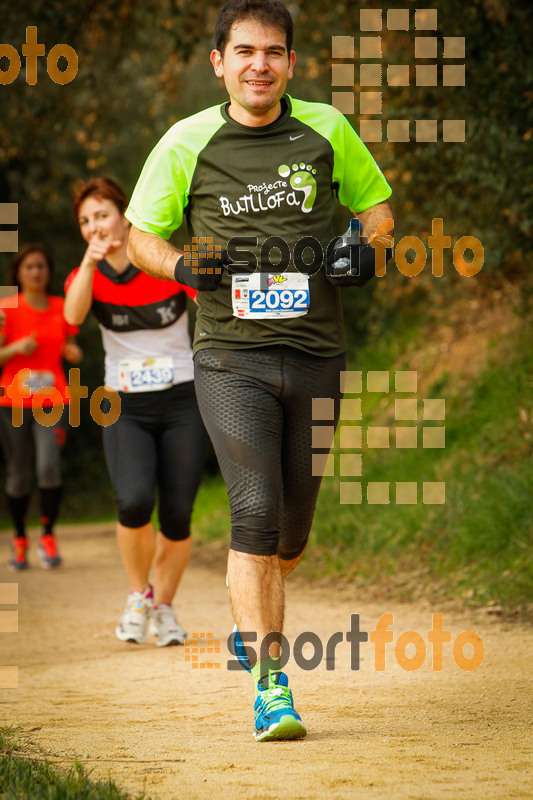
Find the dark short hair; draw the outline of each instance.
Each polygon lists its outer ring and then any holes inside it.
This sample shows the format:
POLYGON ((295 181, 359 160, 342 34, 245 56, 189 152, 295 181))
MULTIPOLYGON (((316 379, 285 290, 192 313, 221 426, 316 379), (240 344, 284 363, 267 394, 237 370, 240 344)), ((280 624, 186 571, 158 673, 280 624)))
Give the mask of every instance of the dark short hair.
POLYGON ((121 187, 109 177, 97 177, 85 182, 81 182, 75 189, 73 204, 76 221, 78 221, 80 207, 84 200, 91 196, 110 200, 123 215, 128 205, 128 200, 127 196, 121 187))
POLYGON ((251 19, 267 25, 279 28, 285 33, 287 50, 289 55, 292 48, 294 29, 292 18, 287 8, 278 0, 230 0, 220 9, 215 26, 215 48, 223 55, 229 38, 231 30, 235 23, 245 19, 251 19))
POLYGON ((16 285, 21 292, 22 288, 18 279, 18 273, 21 265, 27 256, 35 252, 41 253, 45 257, 49 271, 49 280, 46 289, 47 294, 51 294, 51 285, 54 268, 54 263, 50 252, 43 244, 28 244, 19 250, 10 263, 8 270, 8 280, 10 285, 16 285))

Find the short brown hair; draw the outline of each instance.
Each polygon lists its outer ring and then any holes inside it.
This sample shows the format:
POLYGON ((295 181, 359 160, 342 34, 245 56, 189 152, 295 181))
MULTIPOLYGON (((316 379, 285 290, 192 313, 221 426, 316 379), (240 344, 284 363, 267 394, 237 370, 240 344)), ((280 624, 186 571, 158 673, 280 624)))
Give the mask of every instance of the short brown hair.
POLYGON ((294 31, 292 18, 287 8, 278 0, 230 0, 220 9, 215 26, 215 48, 223 55, 229 38, 231 29, 235 23, 245 19, 252 19, 265 25, 276 27, 285 32, 288 57, 291 51, 294 31))
POLYGON ((78 221, 80 207, 84 200, 91 196, 107 199, 114 203, 121 214, 123 215, 128 205, 128 200, 127 196, 121 187, 114 181, 107 177, 97 177, 81 183, 76 188, 73 202, 74 212, 78 221))
POLYGON ((16 285, 21 292, 22 288, 18 279, 18 273, 21 265, 28 255, 35 252, 41 253, 46 259, 49 271, 49 280, 46 289, 46 294, 51 294, 51 286, 54 269, 54 263, 50 252, 44 245, 36 243, 37 244, 29 244, 20 249, 11 262, 8 269, 8 280, 10 285, 16 285))

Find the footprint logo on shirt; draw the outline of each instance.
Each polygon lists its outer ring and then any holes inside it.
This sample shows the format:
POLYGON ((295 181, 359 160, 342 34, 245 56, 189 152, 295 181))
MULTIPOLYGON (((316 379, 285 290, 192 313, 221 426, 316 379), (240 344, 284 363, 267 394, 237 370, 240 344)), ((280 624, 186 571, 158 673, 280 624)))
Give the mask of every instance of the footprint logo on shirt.
POLYGON ((278 174, 284 178, 289 178, 289 183, 293 189, 304 193, 304 197, 301 206, 301 210, 305 213, 311 212, 317 195, 317 183, 314 177, 316 174, 316 169, 311 165, 301 162, 302 163, 292 165, 292 168, 287 165, 280 165, 278 169, 278 174))

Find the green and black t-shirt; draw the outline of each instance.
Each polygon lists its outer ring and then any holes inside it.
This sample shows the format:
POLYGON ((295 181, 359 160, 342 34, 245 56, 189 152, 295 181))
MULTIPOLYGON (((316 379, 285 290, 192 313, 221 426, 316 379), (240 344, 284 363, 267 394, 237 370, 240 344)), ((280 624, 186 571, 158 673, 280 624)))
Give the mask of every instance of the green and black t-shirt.
MULTIPOLYGON (((254 128, 242 125, 228 116, 227 105, 212 107, 175 124, 152 151, 142 171, 125 216, 139 229, 168 239, 186 217, 192 237, 212 237, 214 244, 227 248, 232 237, 257 237, 258 246, 242 245, 237 249, 254 251, 259 272, 296 271, 292 258, 273 268, 280 255, 280 250, 270 250, 270 264, 261 264, 261 247, 270 236, 282 237, 292 255, 296 244, 304 237, 313 236, 324 248, 336 234, 334 227, 335 197, 354 212, 360 212, 387 199, 392 191, 370 153, 342 114, 335 113, 330 105, 299 101, 284 95, 281 116, 268 126, 254 128)), ((232 316, 231 275, 225 274, 216 292, 200 292, 194 346, 195 351, 206 347, 247 348, 268 345, 291 345, 314 355, 335 356, 346 350, 339 290, 326 281, 323 269, 315 269, 309 279, 310 305, 307 315, 288 319, 249 320, 232 316)), ((257 267, 248 263, 230 267, 230 272, 248 273, 257 267)), ((310 249, 302 254, 309 264, 313 257, 310 249)))

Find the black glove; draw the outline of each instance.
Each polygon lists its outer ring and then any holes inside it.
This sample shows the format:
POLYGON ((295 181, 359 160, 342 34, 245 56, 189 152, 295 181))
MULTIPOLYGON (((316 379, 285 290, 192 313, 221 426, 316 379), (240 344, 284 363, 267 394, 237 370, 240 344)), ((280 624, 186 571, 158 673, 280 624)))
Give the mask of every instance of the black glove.
POLYGON ((231 260, 226 249, 220 249, 220 256, 204 251, 209 257, 201 257, 204 253, 188 252, 179 257, 175 267, 174 276, 176 281, 199 291, 215 291, 222 280, 224 266, 231 264, 231 260))
MULTIPOLYGON (((341 287, 350 286, 363 287, 375 274, 376 249, 368 244, 349 244, 336 249, 331 249, 328 254, 326 268, 326 278, 333 285, 341 287), (345 263, 339 265, 338 262, 342 259, 346 259, 345 263)), ((392 248, 386 248, 385 255, 385 264, 392 258, 392 248)))

